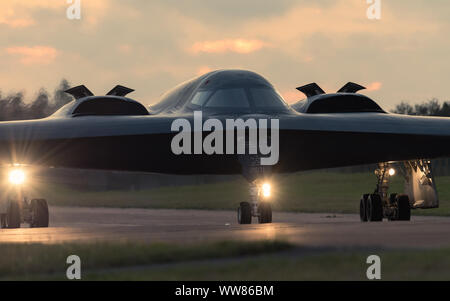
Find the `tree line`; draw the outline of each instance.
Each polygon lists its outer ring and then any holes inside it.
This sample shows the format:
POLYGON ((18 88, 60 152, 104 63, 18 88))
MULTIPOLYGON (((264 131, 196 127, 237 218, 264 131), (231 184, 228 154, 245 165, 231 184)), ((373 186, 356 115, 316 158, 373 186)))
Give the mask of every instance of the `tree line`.
MULTIPOLYGON (((23 92, 13 93, 5 96, 0 92, 0 121, 38 119, 47 117, 69 102, 73 100, 73 97, 64 92, 71 87, 69 82, 63 78, 52 94, 42 88, 40 90, 32 101, 28 103, 25 101, 23 92)), ((392 111, 394 113, 411 115, 434 116, 443 116, 450 117, 450 101, 446 101, 441 104, 438 99, 434 98, 426 102, 419 104, 411 105, 406 102, 402 102, 395 107, 392 111)))
POLYGON ((24 93, 22 92, 13 93, 5 96, 0 92, 0 121, 18 120, 37 119, 48 117, 64 105, 73 100, 72 96, 68 95, 64 91, 70 88, 70 84, 66 79, 62 79, 52 95, 44 89, 40 89, 34 99, 30 102, 25 102, 24 93))
POLYGON ((433 116, 439 116, 450 117, 450 101, 446 101, 441 104, 439 100, 435 98, 421 104, 417 104, 413 106, 405 102, 398 104, 392 112, 394 113, 410 115, 433 116))

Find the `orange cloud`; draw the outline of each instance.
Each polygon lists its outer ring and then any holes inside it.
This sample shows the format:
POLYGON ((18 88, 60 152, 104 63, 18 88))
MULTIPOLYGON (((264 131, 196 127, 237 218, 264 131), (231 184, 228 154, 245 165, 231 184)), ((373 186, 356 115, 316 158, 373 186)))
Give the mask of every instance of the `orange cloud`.
POLYGON ((36 46, 32 47, 10 47, 5 50, 8 54, 20 56, 20 62, 25 65, 36 64, 47 64, 53 61, 57 57, 58 52, 55 48, 46 46, 36 46))
POLYGON ((0 25, 6 25, 13 28, 26 27, 33 25, 35 22, 33 18, 27 14, 19 12, 12 7, 11 8, 11 4, 5 6, 5 4, 0 4, 0 25))
POLYGON ((207 66, 203 66, 199 68, 196 73, 198 75, 202 75, 210 72, 214 70, 207 66))
POLYGON ((128 44, 122 44, 117 47, 117 48, 119 52, 125 54, 129 54, 132 50, 132 46, 128 44))
POLYGON ((13 28, 18 28, 27 27, 35 24, 35 21, 31 18, 8 18, 2 17, 4 18, 0 18, 0 24, 3 24, 13 28))
POLYGON ((367 87, 367 91, 376 91, 381 89, 382 85, 382 83, 380 82, 374 82, 370 83, 367 87))
POLYGON ((258 40, 236 39, 226 39, 224 40, 209 41, 197 42, 192 46, 191 51, 195 53, 218 53, 233 52, 242 54, 246 54, 257 51, 268 45, 262 41, 258 40))
MULTIPOLYGON (((55 13, 59 13, 61 20, 64 20, 66 11, 74 2, 72 0, 70 3, 65 0, 4 0, 0 2, 0 25, 3 24, 13 28, 20 27, 27 27, 39 22, 40 20, 36 18, 36 22, 34 18, 33 19, 35 13, 41 10, 47 11, 51 11, 55 13)), ((110 7, 111 0, 81 0, 83 28, 90 29, 99 24, 108 13, 107 11, 110 7)), ((129 15, 131 10, 126 8, 126 6, 121 7, 122 12, 129 15)))
POLYGON ((304 95, 294 89, 291 90, 280 92, 284 99, 288 104, 292 104, 300 100, 305 98, 304 95))

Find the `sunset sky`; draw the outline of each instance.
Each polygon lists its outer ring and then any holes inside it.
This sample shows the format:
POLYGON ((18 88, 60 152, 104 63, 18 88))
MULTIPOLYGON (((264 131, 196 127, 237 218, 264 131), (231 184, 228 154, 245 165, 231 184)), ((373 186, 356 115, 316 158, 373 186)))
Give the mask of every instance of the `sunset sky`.
POLYGON ((41 86, 52 92, 63 76, 73 85, 84 84, 97 94, 103 94, 118 83, 137 89, 132 96, 145 104, 153 104, 164 91, 184 80, 214 69, 232 68, 249 69, 260 73, 272 82, 289 103, 304 97, 294 87, 316 81, 327 91, 334 92, 349 80, 369 87, 366 93, 388 110, 401 101, 416 103, 435 97, 442 101, 450 99, 450 0, 382 0, 382 20, 368 20, 366 0, 140 0, 81 0, 81 20, 69 20, 66 16, 67 0, 9 0, 0 2, 0 88, 3 94, 25 90, 27 99, 31 99, 41 86))

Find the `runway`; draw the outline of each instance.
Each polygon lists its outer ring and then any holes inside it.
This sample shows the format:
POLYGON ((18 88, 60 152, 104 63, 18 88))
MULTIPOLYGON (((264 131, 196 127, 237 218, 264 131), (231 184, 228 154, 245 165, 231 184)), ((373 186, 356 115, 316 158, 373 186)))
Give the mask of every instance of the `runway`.
POLYGON ((330 248, 376 247, 381 248, 427 248, 450 247, 450 218, 442 217, 413 217, 411 222, 360 223, 358 215, 346 214, 318 214, 274 212, 274 224, 237 225, 236 213, 232 211, 169 210, 62 207, 51 207, 50 212, 50 228, 38 228, 4 229, 0 230, 0 243, 32 243, 90 242, 107 241, 134 241, 151 242, 190 243, 206 241, 276 239, 287 240, 298 245, 307 247, 330 248))

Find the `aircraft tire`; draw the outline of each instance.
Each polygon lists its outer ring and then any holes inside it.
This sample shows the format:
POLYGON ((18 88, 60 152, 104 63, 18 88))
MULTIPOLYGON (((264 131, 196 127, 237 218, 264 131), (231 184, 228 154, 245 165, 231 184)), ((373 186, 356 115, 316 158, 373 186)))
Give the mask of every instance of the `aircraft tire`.
POLYGON ((397 197, 398 215, 398 219, 396 220, 403 221, 410 221, 411 217, 411 210, 410 206, 409 199, 408 195, 403 195, 398 195, 397 197))
POLYGON ((12 229, 15 228, 20 228, 21 220, 20 204, 16 201, 11 201, 8 207, 6 218, 7 229, 8 228, 12 229))
POLYGON ((368 221, 367 214, 367 206, 368 200, 367 202, 368 196, 368 194, 365 194, 361 197, 360 202, 360 219, 362 222, 366 222, 368 221))
POLYGON ((272 209, 270 203, 265 202, 261 202, 258 208, 259 214, 258 218, 258 222, 261 224, 270 223, 272 222, 272 209))
POLYGON ((239 207, 237 216, 238 218, 238 223, 241 224, 251 224, 252 220, 251 206, 250 205, 248 202, 242 202, 239 207))
POLYGON ((0 228, 7 228, 6 214, 0 214, 0 228))
POLYGON ((36 227, 48 227, 49 223, 49 213, 47 201, 44 199, 33 199, 31 202, 31 209, 33 218, 32 219, 30 226, 35 228, 36 227))
POLYGON ((381 198, 379 194, 371 194, 368 198, 367 214, 368 220, 369 221, 374 222, 378 222, 382 221, 383 217, 383 209, 382 202, 381 198))

